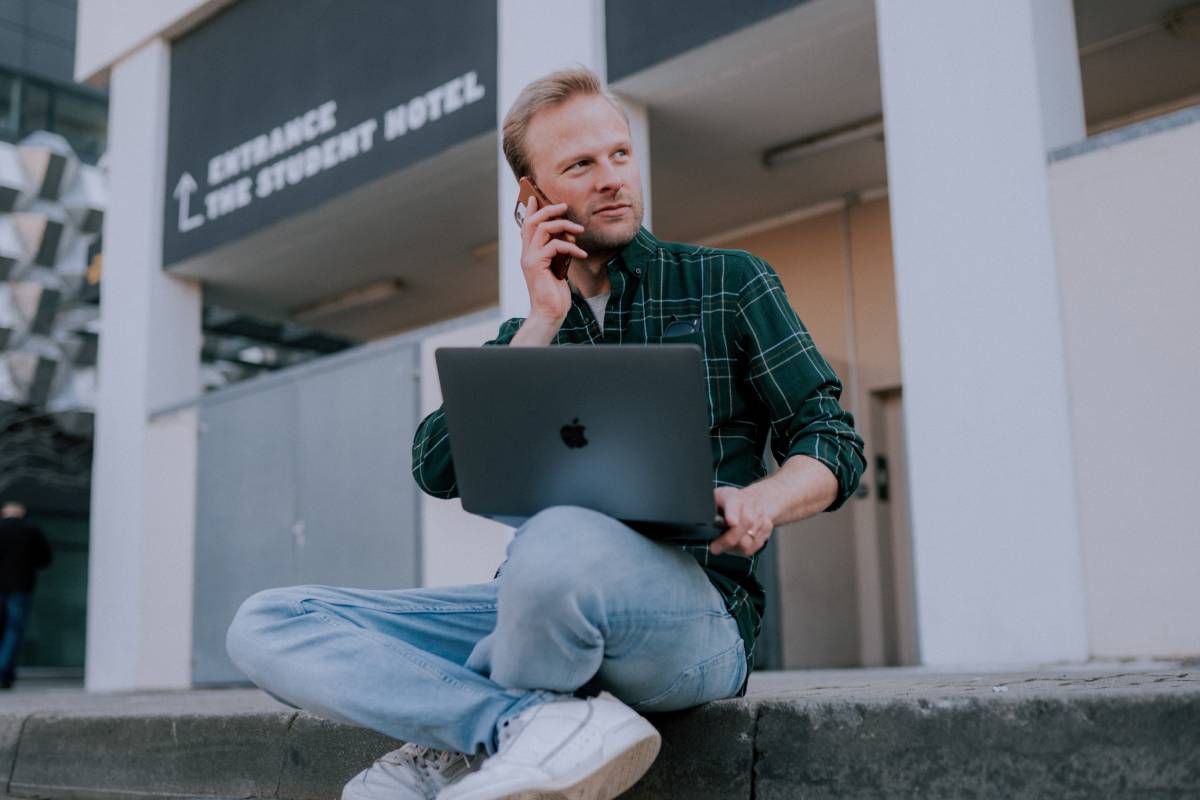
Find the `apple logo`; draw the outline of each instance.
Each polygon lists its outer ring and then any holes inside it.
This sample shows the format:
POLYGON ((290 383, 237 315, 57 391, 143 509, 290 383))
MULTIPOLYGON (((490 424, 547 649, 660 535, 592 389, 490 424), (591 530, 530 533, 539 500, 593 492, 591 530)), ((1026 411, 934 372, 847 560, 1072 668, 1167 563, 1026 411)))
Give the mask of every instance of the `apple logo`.
POLYGON ((568 448, 581 448, 587 445, 588 441, 584 435, 585 426, 579 424, 579 419, 574 417, 572 424, 564 425, 560 430, 561 437, 568 448))

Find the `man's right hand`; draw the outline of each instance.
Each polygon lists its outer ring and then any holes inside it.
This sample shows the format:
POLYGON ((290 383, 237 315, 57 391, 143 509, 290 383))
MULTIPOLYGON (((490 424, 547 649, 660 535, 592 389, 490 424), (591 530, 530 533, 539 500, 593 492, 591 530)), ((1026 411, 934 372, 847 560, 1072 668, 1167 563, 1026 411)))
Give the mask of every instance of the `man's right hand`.
POLYGON ((563 217, 568 205, 561 203, 539 208, 537 198, 530 198, 522 228, 522 245, 521 266, 527 285, 531 302, 530 320, 554 326, 555 332, 565 318, 571 306, 570 288, 567 281, 556 278, 550 270, 550 264, 555 255, 564 254, 581 259, 587 258, 587 253, 573 243, 573 237, 585 231, 583 226, 563 217), (553 238, 564 233, 569 239, 553 238))

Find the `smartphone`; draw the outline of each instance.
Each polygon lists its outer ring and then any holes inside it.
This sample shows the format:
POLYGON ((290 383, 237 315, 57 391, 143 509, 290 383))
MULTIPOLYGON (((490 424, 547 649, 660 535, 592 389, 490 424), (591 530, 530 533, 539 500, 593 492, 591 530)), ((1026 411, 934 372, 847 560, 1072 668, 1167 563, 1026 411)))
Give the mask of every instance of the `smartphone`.
MULTIPOLYGON (((536 197, 540 208, 553 204, 529 177, 521 177, 519 183, 519 189, 517 203, 514 209, 514 217, 519 227, 523 226, 530 197, 536 197)), ((558 254, 551 261, 550 270, 559 280, 566 280, 569 265, 572 257, 565 254, 558 254)), ((553 237, 574 243, 575 237, 568 233, 561 233, 553 237)))

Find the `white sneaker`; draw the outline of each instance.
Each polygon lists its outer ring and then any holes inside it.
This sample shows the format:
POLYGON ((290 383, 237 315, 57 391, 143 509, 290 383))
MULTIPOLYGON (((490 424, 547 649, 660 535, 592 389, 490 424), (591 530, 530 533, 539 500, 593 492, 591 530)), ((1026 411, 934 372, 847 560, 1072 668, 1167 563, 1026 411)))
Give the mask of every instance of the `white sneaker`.
POLYGON ((343 788, 341 800, 434 800, 440 791, 454 781, 478 768, 483 759, 483 755, 470 756, 409 743, 378 758, 371 766, 354 776, 343 788))
POLYGON ((483 761, 481 768, 442 790, 437 800, 611 800, 635 784, 651 766, 659 751, 662 737, 645 718, 606 692, 595 699, 548 702, 527 709, 500 727, 498 753, 483 761))

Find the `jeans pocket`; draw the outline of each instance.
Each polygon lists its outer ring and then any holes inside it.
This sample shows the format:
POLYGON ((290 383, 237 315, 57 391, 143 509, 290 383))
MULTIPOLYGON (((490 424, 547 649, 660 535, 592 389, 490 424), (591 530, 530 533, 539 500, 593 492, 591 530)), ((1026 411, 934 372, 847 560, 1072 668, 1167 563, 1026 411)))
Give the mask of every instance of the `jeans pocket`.
POLYGON ((735 696, 744 681, 746 666, 744 643, 739 636, 735 644, 726 650, 682 672, 668 688, 656 696, 631 704, 636 711, 654 713, 681 710, 715 700, 735 696))

